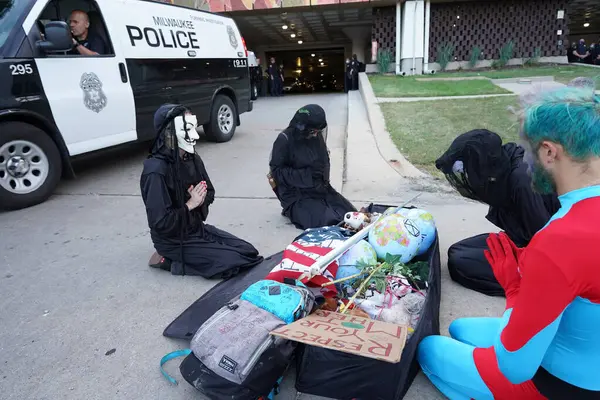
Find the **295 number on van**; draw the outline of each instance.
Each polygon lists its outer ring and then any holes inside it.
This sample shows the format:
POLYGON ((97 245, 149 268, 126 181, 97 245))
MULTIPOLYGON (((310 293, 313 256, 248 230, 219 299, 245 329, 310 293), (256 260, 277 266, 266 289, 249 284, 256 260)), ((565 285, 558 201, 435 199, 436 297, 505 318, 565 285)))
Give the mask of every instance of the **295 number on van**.
POLYGON ((33 74, 33 70, 31 66, 31 64, 12 64, 14 65, 9 65, 9 67, 11 71, 11 75, 26 75, 33 74))

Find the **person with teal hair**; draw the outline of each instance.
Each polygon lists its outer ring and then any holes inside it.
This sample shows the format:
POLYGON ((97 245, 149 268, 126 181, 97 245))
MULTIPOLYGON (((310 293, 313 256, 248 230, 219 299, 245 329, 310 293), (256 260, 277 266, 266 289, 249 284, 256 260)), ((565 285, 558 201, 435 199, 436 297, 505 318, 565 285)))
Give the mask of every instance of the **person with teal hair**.
POLYGON ((506 294, 506 308, 502 317, 464 318, 453 321, 449 328, 450 337, 429 336, 420 343, 417 358, 425 374, 442 393, 452 399, 596 399, 600 398, 600 291, 600 273, 598 261, 600 257, 600 106, 600 96, 596 95, 593 86, 585 85, 533 94, 524 98, 519 114, 521 121, 521 136, 534 189, 541 193, 558 193, 561 207, 523 249, 516 246, 505 233, 489 235, 485 255, 506 294))

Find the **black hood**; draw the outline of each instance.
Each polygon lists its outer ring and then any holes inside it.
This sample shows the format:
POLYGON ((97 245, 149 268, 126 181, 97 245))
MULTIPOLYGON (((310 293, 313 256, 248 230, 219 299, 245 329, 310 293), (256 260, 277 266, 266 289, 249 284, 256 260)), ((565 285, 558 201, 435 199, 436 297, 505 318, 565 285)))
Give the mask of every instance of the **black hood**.
POLYGON ((286 130, 288 133, 292 133, 294 138, 304 138, 309 134, 311 130, 321 130, 327 127, 326 115, 324 109, 320 106, 316 104, 309 104, 299 109, 295 114, 286 130))
POLYGON ((509 201, 506 190, 512 164, 510 152, 515 153, 519 149, 505 148, 502 144, 502 138, 497 134, 485 129, 477 129, 465 133, 457 137, 452 143, 449 148, 436 162, 436 168, 444 173, 454 187, 463 195, 490 205, 500 206, 509 201), (453 172, 453 167, 456 161, 462 161, 464 169, 464 178, 458 182, 453 178, 457 175, 453 172), (466 191, 471 195, 465 195, 466 191))
POLYGON ((176 117, 190 110, 184 106, 176 104, 171 104, 167 103, 158 108, 154 115, 154 127, 156 134, 155 139, 150 149, 150 156, 158 156, 161 158, 166 158, 170 161, 174 161, 177 159, 179 151, 178 152, 177 139, 174 130, 174 126, 173 122, 176 117), (171 136, 170 141, 173 145, 173 149, 167 146, 167 136, 171 136))
POLYGON ((511 170, 518 168, 522 165, 525 152, 524 148, 515 143, 512 142, 502 145, 503 150, 506 154, 506 155, 510 160, 511 166, 511 170))

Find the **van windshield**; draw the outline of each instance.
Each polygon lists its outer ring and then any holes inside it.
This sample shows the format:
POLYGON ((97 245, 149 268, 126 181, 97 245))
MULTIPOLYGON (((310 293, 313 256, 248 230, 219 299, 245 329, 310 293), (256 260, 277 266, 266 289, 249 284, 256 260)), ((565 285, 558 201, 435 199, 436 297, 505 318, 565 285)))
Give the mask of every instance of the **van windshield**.
POLYGON ((25 0, 0 0, 0 48, 1 50, 15 25, 19 20, 24 9, 28 6, 29 2, 25 0))

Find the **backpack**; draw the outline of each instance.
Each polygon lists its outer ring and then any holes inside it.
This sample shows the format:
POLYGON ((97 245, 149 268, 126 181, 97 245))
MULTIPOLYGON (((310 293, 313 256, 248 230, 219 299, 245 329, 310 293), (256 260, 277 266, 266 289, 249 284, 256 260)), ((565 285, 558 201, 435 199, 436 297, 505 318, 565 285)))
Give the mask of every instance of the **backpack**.
MULTIPOLYGON (((270 169, 269 170, 268 174, 267 172, 267 177, 269 184, 276 195, 278 197, 279 197, 277 189, 277 183, 274 178, 270 169)), ((278 136, 283 136, 287 140, 288 144, 290 143, 287 135, 285 132, 281 132, 278 136)))
POLYGON ((211 398, 256 399, 262 396, 268 396, 282 376, 290 363, 297 343, 268 334, 273 330, 302 318, 311 312, 315 302, 314 294, 304 286, 294 286, 269 280, 261 280, 252 285, 240 295, 221 308, 198 329, 191 342, 191 354, 183 362, 180 369, 184 378, 200 391, 211 398))

